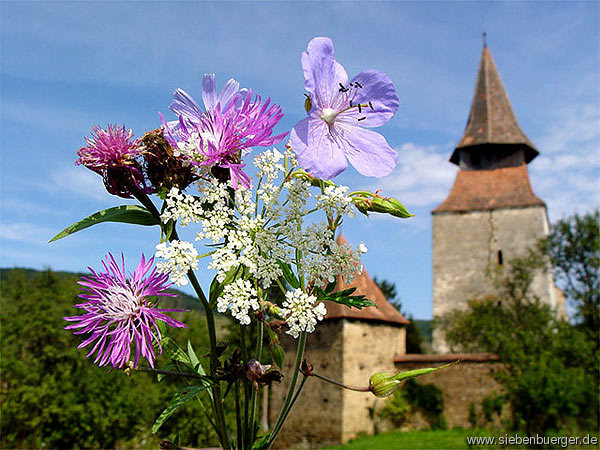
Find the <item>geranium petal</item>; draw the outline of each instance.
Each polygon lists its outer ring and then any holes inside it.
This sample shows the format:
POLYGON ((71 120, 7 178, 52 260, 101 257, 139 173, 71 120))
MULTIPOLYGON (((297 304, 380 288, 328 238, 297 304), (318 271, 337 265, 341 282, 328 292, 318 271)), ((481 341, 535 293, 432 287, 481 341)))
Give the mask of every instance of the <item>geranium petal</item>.
POLYGON ((204 105, 207 111, 213 111, 217 103, 217 96, 216 87, 215 74, 204 74, 202 81, 202 97, 204 105))
POLYGON ((359 125, 362 127, 375 127, 380 126, 387 122, 396 112, 399 106, 399 100, 393 83, 387 75, 375 70, 368 70, 360 73, 349 82, 354 83, 358 82, 362 88, 358 88, 352 99, 353 105, 362 104, 363 105, 360 109, 356 108, 346 111, 337 118, 346 122, 357 122, 361 118, 359 125))
POLYGON ((398 156, 396 151, 391 148, 384 137, 379 133, 359 127, 354 127, 336 123, 336 128, 342 129, 341 137, 344 141, 344 151, 351 163, 359 173, 366 176, 381 177, 388 175, 396 166, 398 156))
POLYGON ((290 138, 293 150, 295 151, 299 165, 312 175, 325 180, 333 178, 347 168, 347 162, 343 151, 330 133, 327 124, 319 118, 313 116, 302 120, 295 125, 290 134, 290 138))
POLYGON ((305 89, 310 92, 314 105, 322 109, 331 105, 334 98, 339 89, 338 83, 342 80, 347 80, 347 76, 343 66, 335 61, 334 56, 334 48, 332 40, 327 37, 316 37, 310 41, 305 52, 303 52, 301 59, 305 80, 305 89))

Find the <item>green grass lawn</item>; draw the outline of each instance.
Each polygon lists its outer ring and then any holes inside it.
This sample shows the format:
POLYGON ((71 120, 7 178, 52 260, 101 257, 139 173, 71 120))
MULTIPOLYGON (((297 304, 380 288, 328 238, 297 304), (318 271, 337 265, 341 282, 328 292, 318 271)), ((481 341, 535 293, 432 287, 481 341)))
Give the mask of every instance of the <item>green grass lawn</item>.
MULTIPOLYGON (((331 447, 330 449, 403 449, 481 449, 485 448, 524 449, 533 449, 535 445, 467 445, 467 437, 480 436, 480 437, 493 436, 497 439, 515 436, 514 432, 506 434, 502 432, 485 430, 468 430, 454 429, 441 431, 413 431, 403 432, 397 430, 379 434, 375 436, 366 436, 355 439, 343 446, 331 447)), ((544 448, 568 448, 597 449, 599 445, 585 445, 562 447, 559 442, 557 445, 544 448)), ((584 436, 588 433, 572 434, 564 432, 559 436, 584 436)), ((598 439, 598 433, 591 434, 598 439)), ((524 433, 519 435, 524 438, 524 433)))

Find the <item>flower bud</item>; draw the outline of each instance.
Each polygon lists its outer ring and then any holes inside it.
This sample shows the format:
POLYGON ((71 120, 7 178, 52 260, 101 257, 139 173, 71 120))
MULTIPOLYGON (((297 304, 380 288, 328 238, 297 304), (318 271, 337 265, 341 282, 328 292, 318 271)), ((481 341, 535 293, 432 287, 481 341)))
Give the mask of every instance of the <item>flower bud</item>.
POLYGON ((377 397, 385 397, 389 396, 395 392, 399 387, 402 381, 395 380, 393 374, 387 373, 377 373, 372 375, 369 381, 369 388, 372 393, 377 397))
POLYGON ((401 202, 394 198, 388 197, 384 197, 368 192, 359 192, 359 193, 352 195, 352 200, 359 211, 368 216, 368 212, 375 212, 391 214, 391 215, 402 218, 406 218, 413 217, 413 214, 410 214, 401 202))

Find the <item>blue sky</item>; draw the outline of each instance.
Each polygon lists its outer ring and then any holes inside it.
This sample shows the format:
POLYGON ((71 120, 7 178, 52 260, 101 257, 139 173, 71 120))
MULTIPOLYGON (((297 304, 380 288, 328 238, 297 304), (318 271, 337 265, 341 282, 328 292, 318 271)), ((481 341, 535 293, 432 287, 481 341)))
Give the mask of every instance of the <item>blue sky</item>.
MULTIPOLYGON (((74 164, 76 152, 94 124, 124 123, 138 135, 159 125, 157 111, 167 112, 173 91, 180 86, 199 99, 201 75, 215 72, 220 86, 231 76, 282 106, 286 115, 276 131, 288 131, 303 115, 303 79, 299 58, 312 36, 329 35, 335 43, 336 57, 351 76, 370 67, 387 73, 395 83, 401 104, 397 115, 379 130, 399 152, 399 165, 389 178, 379 180, 362 177, 350 169, 337 180, 354 188, 379 189, 402 200, 417 217, 409 220, 358 217, 344 222, 343 233, 353 245, 364 240, 369 249, 363 260, 370 274, 395 282, 407 310, 417 318, 431 318, 431 210, 446 198, 457 170, 447 160, 462 134, 470 107, 482 44, 481 33, 487 31, 489 45, 522 128, 542 153, 529 167, 534 191, 547 203, 551 221, 576 212, 587 212, 600 203, 600 111, 599 2, 121 2, 1 2, 1 143, 0 265, 82 271, 89 265, 96 267, 107 252, 124 253, 133 266, 141 252, 152 254, 158 231, 114 224, 94 227, 52 244, 46 243, 57 231, 91 213, 123 202, 105 192, 100 177, 74 164)), ((206 271, 201 271, 204 285, 210 280, 206 271)))

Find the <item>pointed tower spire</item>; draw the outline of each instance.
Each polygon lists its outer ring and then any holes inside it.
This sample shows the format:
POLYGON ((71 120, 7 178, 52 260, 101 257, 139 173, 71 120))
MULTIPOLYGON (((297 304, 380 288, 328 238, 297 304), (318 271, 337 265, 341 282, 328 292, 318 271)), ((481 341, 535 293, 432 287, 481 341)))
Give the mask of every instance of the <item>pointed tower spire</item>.
POLYGON ((505 166, 520 165, 523 161, 511 161, 518 157, 524 157, 524 161, 529 164, 538 154, 537 149, 521 129, 511 105, 495 64, 492 54, 487 46, 486 32, 483 36, 484 42, 474 96, 467 125, 463 135, 450 158, 451 162, 467 169, 486 169, 495 167, 469 167, 473 154, 477 163, 483 159, 490 161, 499 159, 494 157, 494 153, 501 153, 500 158, 506 160, 499 167, 505 166), (510 162, 506 162, 508 154, 513 157, 510 162), (523 150, 519 152, 515 155, 516 150, 523 150))

